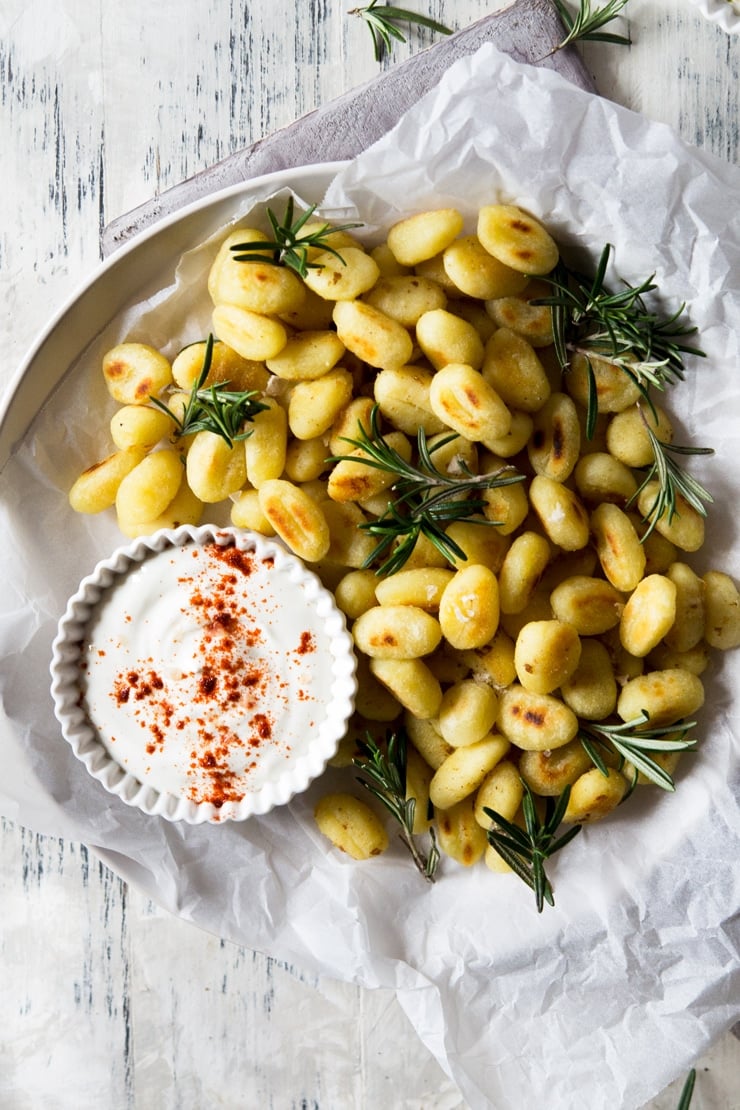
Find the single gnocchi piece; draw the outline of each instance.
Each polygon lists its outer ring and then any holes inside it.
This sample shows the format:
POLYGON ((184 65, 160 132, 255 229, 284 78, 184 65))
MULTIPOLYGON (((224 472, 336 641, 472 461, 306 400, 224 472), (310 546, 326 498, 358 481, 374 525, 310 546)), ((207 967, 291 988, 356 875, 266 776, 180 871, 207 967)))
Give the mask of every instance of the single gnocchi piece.
POLYGON ((394 605, 410 605, 432 613, 438 611, 444 590, 455 575, 451 569, 426 567, 400 571, 384 579, 379 580, 372 574, 375 581, 375 595, 380 606, 394 605))
POLYGON ((510 268, 528 275, 543 275, 549 273, 558 262, 559 252, 556 243, 538 220, 514 205, 492 205, 482 207, 479 212, 477 228, 478 238, 486 250, 510 268))
POLYGON ((658 517, 657 512, 659 505, 660 483, 654 479, 643 486, 638 497, 638 509, 644 520, 654 523, 656 530, 683 551, 694 552, 702 547, 705 537, 705 519, 680 493, 676 494, 675 514, 671 515, 666 508, 658 517))
POLYGON ((329 251, 322 251, 311 260, 315 267, 310 268, 303 280, 307 287, 324 299, 332 301, 352 301, 373 287, 380 276, 380 271, 374 259, 361 248, 350 246, 343 246, 339 257, 329 251))
POLYGON ((357 657, 357 671, 356 675, 358 684, 355 702, 356 712, 369 722, 381 722, 388 723, 397 719, 402 712, 402 705, 387 688, 379 682, 370 669, 370 659, 358 652, 357 657))
POLYGON ((553 393, 534 416, 532 434, 528 446, 529 460, 536 474, 545 476, 558 482, 564 482, 570 475, 578 462, 581 443, 580 425, 574 402, 564 393, 553 393))
POLYGON ((488 830, 492 824, 492 819, 485 809, 492 809, 507 820, 512 821, 518 812, 524 793, 520 771, 516 764, 508 759, 502 759, 486 776, 477 791, 474 810, 475 819, 481 828, 488 830))
POLYGON ((136 524, 153 520, 162 514, 178 492, 183 476, 183 465, 181 456, 172 448, 150 453, 121 480, 116 496, 116 510, 119 518, 132 524, 136 524))
POLYGON ((443 252, 443 264, 448 277, 458 290, 466 296, 485 301, 498 297, 511 296, 524 290, 528 280, 525 275, 502 262, 483 247, 477 236, 463 236, 453 241, 443 252))
POLYGON ((436 726, 435 720, 417 718, 407 710, 404 715, 404 726, 414 747, 433 770, 437 770, 454 749, 443 739, 436 726))
POLYGON ((583 501, 590 506, 596 506, 604 502, 609 502, 625 507, 637 493, 637 482, 631 470, 625 464, 606 452, 595 451, 580 457, 575 466, 574 477, 576 488, 583 501))
POLYGON ((341 301, 334 304, 333 317, 339 338, 348 350, 370 365, 380 369, 396 369, 411 362, 413 347, 411 336, 405 327, 373 306, 359 301, 341 301))
POLYGON ((677 668, 659 671, 652 671, 638 676, 626 683, 619 696, 616 712, 624 722, 635 720, 643 711, 648 714, 650 728, 672 724, 681 719, 689 717, 702 707, 704 700, 704 687, 699 677, 685 670, 677 668))
POLYGON ((182 525, 198 525, 203 515, 204 505, 191 490, 183 473, 178 491, 160 515, 148 521, 130 521, 119 516, 117 521, 119 529, 126 537, 133 538, 151 534, 162 529, 174 530, 182 525))
POLYGON ((515 644, 515 667, 519 681, 525 690, 538 694, 549 694, 571 678, 577 667, 581 656, 581 641, 576 629, 571 625, 558 620, 530 621, 520 631, 515 644))
POLYGON ((264 233, 255 229, 245 228, 232 231, 223 241, 210 270, 208 280, 208 290, 214 305, 231 304, 264 315, 277 315, 291 311, 301 306, 305 298, 305 288, 297 274, 285 267, 279 267, 272 264, 269 249, 264 260, 237 261, 238 251, 231 249, 241 244, 262 242, 268 238, 264 233))
POLYGON ((539 282, 529 282, 522 296, 509 296, 487 301, 485 307, 487 312, 499 329, 507 329, 524 339, 534 348, 549 347, 553 342, 552 310, 549 306, 533 303, 540 296, 547 296, 550 292, 549 287, 539 282))
POLYGON ((112 418, 110 424, 111 437, 116 447, 122 450, 131 447, 141 447, 150 448, 174 433, 175 421, 166 413, 154 407, 143 405, 126 405, 119 409, 112 418))
POLYGON ((396 429, 415 436, 421 428, 430 437, 445 430, 445 423, 432 409, 430 398, 433 375, 422 367, 411 365, 392 370, 383 370, 377 375, 374 385, 374 395, 382 415, 391 421, 396 429))
POLYGON ((371 672, 395 697, 404 708, 410 711, 413 716, 423 720, 436 717, 442 698, 442 691, 440 683, 422 659, 389 659, 373 658, 370 663, 371 672))
POLYGON ((408 273, 403 275, 396 275, 381 277, 363 298, 366 303, 375 307, 408 328, 413 328, 425 312, 447 307, 447 296, 441 285, 430 279, 408 273))
POLYGON ((534 413, 541 409, 550 395, 551 387, 543 366, 532 345, 519 335, 505 327, 500 327, 486 343, 482 373, 484 378, 497 392, 509 407, 525 413, 534 413))
POLYGON ((114 347, 105 354, 102 363, 103 376, 110 395, 119 403, 125 405, 141 405, 146 404, 172 382, 172 370, 169 361, 158 351, 149 345, 138 343, 124 343, 114 347))
POLYGON ((275 530, 265 516, 260 505, 258 491, 254 489, 245 489, 238 494, 232 505, 230 515, 232 524, 236 527, 247 529, 268 537, 275 536, 275 530))
POLYGON ((432 258, 444 250, 460 233, 463 227, 463 216, 456 208, 446 208, 415 214, 400 221, 390 228, 387 238, 387 243, 395 259, 404 266, 415 266, 419 263, 432 258))
MULTIPOLYGON (((345 444, 341 460, 335 464, 329 476, 327 488, 329 497, 336 501, 354 501, 363 502, 388 490, 396 478, 395 474, 380 469, 364 461, 369 456, 362 448, 346 449, 349 445, 345 444)), ((407 462, 411 460, 412 451, 411 444, 402 432, 390 432, 383 436, 386 443, 407 462)))
POLYGON ((328 524, 320 506, 300 488, 285 479, 271 479, 263 483, 259 490, 259 499, 262 512, 274 530, 293 552, 308 562, 318 562, 326 555, 330 544, 330 533, 328 524))
POLYGON ((454 749, 435 772, 430 784, 430 798, 436 809, 447 810, 476 791, 487 775, 508 752, 510 745, 506 738, 497 734, 492 734, 475 743, 454 749))
POLYGON ((727 650, 740 645, 740 594, 734 581, 729 575, 712 569, 704 575, 706 614, 705 639, 711 647, 727 650))
POLYGON ((384 852, 388 846, 388 836, 380 819, 368 805, 351 795, 344 793, 332 793, 320 799, 315 808, 314 815, 318 829, 335 847, 358 861, 367 860, 384 852))
POLYGON ((673 626, 676 618, 676 603, 677 591, 675 583, 668 577, 655 574, 642 579, 630 596, 624 607, 620 622, 620 638, 625 649, 633 656, 644 657, 660 642, 673 626))
POLYGON ((313 439, 324 434, 331 428, 338 414, 349 402, 352 396, 353 385, 352 376, 347 370, 337 367, 317 379, 297 382, 291 392, 288 407, 288 424, 293 435, 300 440, 313 439))
POLYGON ((631 407, 641 398, 640 389, 634 378, 619 366, 605 359, 592 355, 575 354, 571 360, 570 368, 564 380, 566 389, 572 398, 584 409, 588 409, 591 390, 590 379, 593 378, 597 401, 597 412, 602 413, 619 413, 631 407))
POLYGON ((550 544, 544 537, 534 531, 525 531, 515 538, 504 558, 499 575, 499 595, 501 612, 508 614, 520 613, 526 608, 552 556, 550 544))
POLYGON ((416 659, 432 653, 441 642, 442 634, 439 622, 423 609, 410 605, 378 605, 362 614, 355 622, 352 632, 357 648, 371 658, 398 660, 416 659))
POLYGON ((269 371, 284 381, 307 381, 322 377, 335 367, 345 353, 345 348, 335 331, 329 330, 303 331, 289 338, 280 352, 267 360, 266 365, 269 371))
POLYGON ((117 451, 83 471, 73 484, 68 495, 70 506, 74 511, 87 514, 95 514, 103 511, 114 505, 118 489, 123 480, 146 456, 147 450, 145 446, 131 446, 117 451))
POLYGON ((215 306, 212 316, 213 330, 220 338, 245 359, 263 361, 275 357, 286 345, 288 336, 285 328, 279 320, 236 305, 223 304, 215 306))
POLYGON ((624 775, 614 769, 608 769, 608 774, 604 775, 599 769, 593 768, 579 777, 572 785, 569 800, 563 820, 569 824, 577 824, 590 823, 604 818, 621 802, 627 792, 628 782, 624 775))
POLYGON ((249 437, 244 441, 246 476, 252 486, 258 489, 267 481, 281 477, 286 465, 288 434, 288 423, 286 411, 274 398, 265 398, 262 403, 268 406, 254 416, 249 437))
POLYGON ((475 442, 491 440, 504 435, 509 431, 511 424, 511 413, 496 392, 473 367, 463 363, 450 363, 434 375, 430 384, 429 399, 432 410, 439 420, 462 436, 475 442))
POLYGON ((186 471, 188 483, 198 498, 205 503, 214 503, 222 501, 243 487, 247 479, 247 473, 244 442, 238 442, 231 446, 218 434, 205 430, 194 435, 186 457, 186 471))
POLYGON ((545 797, 558 797, 566 787, 571 785, 592 766, 590 758, 579 740, 574 740, 553 751, 528 751, 521 754, 518 768, 521 778, 535 794, 545 797))
POLYGON ((376 605, 376 591, 377 577, 373 571, 368 569, 354 569, 345 574, 335 588, 335 599, 339 608, 350 620, 354 621, 365 612, 376 605))
POLYGON ((616 587, 604 579, 583 575, 575 575, 565 579, 551 592, 550 601, 556 619, 570 623, 581 636, 598 636, 619 624, 624 605, 623 595, 616 587))
POLYGON ((579 718, 590 720, 603 720, 615 711, 617 698, 617 685, 611 658, 606 646, 598 640, 586 638, 581 641, 581 656, 577 667, 571 676, 561 684, 560 693, 563 700, 579 718))
POLYGON ((605 503, 596 508, 591 515, 591 527, 600 564, 607 579, 620 591, 629 592, 635 589, 642 578, 645 570, 646 556, 635 528, 628 515, 616 505, 605 503))
POLYGON ((483 857, 487 842, 485 833, 476 820, 474 810, 474 799, 471 795, 445 810, 439 810, 436 815, 437 839, 441 851, 447 856, 466 867, 472 866, 483 857))
POLYGON ((566 551, 575 551, 586 546, 589 539, 589 520, 585 507, 576 494, 563 484, 547 476, 537 474, 530 484, 530 502, 548 538, 556 545, 566 551))
POLYGON ((426 357, 435 369, 439 370, 451 363, 468 365, 477 370, 482 367, 484 356, 484 345, 475 327, 467 321, 444 309, 436 309, 423 314, 417 322, 415 333, 417 343, 426 357))
POLYGON ((462 650, 482 647, 492 639, 498 627, 499 619, 499 595, 498 584, 495 574, 486 566, 473 564, 457 571, 444 590, 440 601, 439 618, 442 634, 452 646, 462 650))
POLYGON ((578 727, 577 719, 572 710, 561 701, 549 694, 539 694, 528 691, 518 684, 513 684, 501 696, 498 726, 502 733, 515 745, 524 751, 539 751, 552 750, 563 746, 575 738, 578 727))
POLYGON ((438 714, 437 726, 441 734, 448 744, 455 748, 476 742, 488 734, 494 726, 498 711, 498 698, 491 686, 468 679, 454 683, 444 693, 438 714))
POLYGON ((609 422, 606 432, 606 446, 611 455, 628 467, 637 467, 650 466, 654 461, 654 452, 648 432, 649 428, 661 443, 671 443, 673 438, 673 428, 669 418, 663 409, 656 405, 652 407, 637 404, 614 415, 609 422))

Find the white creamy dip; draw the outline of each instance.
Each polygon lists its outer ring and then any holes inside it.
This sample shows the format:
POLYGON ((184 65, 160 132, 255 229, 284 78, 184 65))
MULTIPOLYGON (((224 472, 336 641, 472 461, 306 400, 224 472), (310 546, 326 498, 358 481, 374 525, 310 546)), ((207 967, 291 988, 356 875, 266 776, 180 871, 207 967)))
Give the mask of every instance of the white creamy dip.
POLYGON ((238 802, 281 774, 287 763, 300 757, 323 720, 332 695, 327 639, 306 601, 303 584, 286 574, 276 575, 272 558, 214 543, 168 547, 147 557, 106 590, 88 626, 81 666, 84 705, 93 727, 112 758, 142 783, 198 804, 211 802, 217 807, 238 802))

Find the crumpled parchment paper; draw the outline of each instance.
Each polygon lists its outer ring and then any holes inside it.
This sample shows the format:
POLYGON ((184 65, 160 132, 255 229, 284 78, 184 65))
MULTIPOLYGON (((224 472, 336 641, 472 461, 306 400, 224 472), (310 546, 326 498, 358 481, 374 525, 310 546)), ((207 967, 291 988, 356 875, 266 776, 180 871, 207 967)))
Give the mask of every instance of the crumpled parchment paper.
MULTIPOLYGON (((588 828, 549 866, 557 905, 538 917, 531 893, 517 878, 444 862, 436 886, 425 884, 398 845, 382 859, 359 865, 329 849, 312 824, 312 804, 327 787, 351 783, 351 772, 331 771, 304 796, 264 818, 220 827, 191 827, 146 817, 106 794, 70 753, 52 716, 47 667, 56 623, 80 577, 121 541, 111 520, 73 518, 65 494, 78 470, 108 451, 105 426, 113 410, 96 368, 102 351, 122 337, 145 339, 171 353, 210 327, 204 281, 214 246, 186 255, 159 295, 107 324, 38 416, 0 478, 3 545, 0 602, 0 812, 41 832, 84 841, 118 872, 164 907, 210 931, 323 974, 395 989, 416 1030, 474 1108, 518 1108, 544 1096, 550 1108, 637 1108, 679 1074, 737 1017, 740 823, 737 812, 740 662, 737 652, 718 658, 706 676, 707 703, 700 716, 701 746, 681 763, 675 797, 646 787, 609 820, 588 828)), ((606 240, 614 244, 615 274, 632 282, 654 273, 668 305, 687 302, 707 358, 690 360, 686 379, 668 398, 680 442, 715 447, 716 457, 689 462, 715 495, 706 550, 688 559, 699 571, 713 565, 740 577, 736 508, 740 491, 739 351, 740 323, 740 172, 682 144, 670 130, 574 88, 555 73, 524 67, 485 47, 457 64, 390 134, 339 173, 326 198, 327 211, 345 217, 354 205, 371 232, 412 211, 455 203, 471 218, 483 202, 515 202, 544 218, 571 261, 597 257, 606 240)))

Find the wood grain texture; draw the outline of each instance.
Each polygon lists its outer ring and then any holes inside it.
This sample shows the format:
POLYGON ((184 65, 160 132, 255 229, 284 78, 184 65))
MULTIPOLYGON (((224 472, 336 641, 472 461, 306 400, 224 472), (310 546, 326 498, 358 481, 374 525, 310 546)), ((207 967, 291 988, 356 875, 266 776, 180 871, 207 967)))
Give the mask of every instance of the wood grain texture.
MULTIPOLYGON (((421 1045, 392 996, 310 976, 262 955, 229 945, 163 913, 101 864, 90 850, 33 833, 5 819, 0 824, 0 1110, 263 1110, 386 1110, 465 1110, 454 1087, 421 1045)), ((0 138, 9 172, 0 189, 0 326, 5 384, 37 330, 99 260, 98 233, 108 221, 378 74, 366 29, 335 0, 262 0, 109 4, 96 0, 6 0, 0 7, 0 138)), ((631 50, 588 44, 581 53, 602 94, 675 128, 687 140, 738 163, 740 42, 707 23, 683 0, 630 0, 631 50)), ((700 1061, 695 1110, 737 1110, 740 1070, 737 1042, 728 1036, 700 1061)), ((456 27, 468 26, 498 5, 481 0, 421 0, 413 5, 456 27)), ((385 69, 434 41, 423 31, 396 49, 385 69)), ((674 1110, 681 1078, 650 1104, 650 1110, 674 1110)))

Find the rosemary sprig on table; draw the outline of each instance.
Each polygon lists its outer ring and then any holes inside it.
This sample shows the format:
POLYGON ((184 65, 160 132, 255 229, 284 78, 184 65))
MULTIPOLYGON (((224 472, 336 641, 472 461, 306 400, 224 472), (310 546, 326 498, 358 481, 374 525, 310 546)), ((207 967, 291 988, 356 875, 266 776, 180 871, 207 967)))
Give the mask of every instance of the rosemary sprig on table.
POLYGON ((603 250, 594 276, 590 277, 570 269, 562 263, 546 279, 553 288, 553 295, 537 299, 536 303, 551 305, 555 351, 562 370, 568 371, 573 354, 580 354, 586 358, 590 387, 586 430, 592 436, 597 414, 595 381, 590 358, 601 358, 617 366, 635 382, 646 402, 652 407, 649 391, 651 386, 661 390, 684 378, 684 354, 703 356, 704 352, 682 341, 698 330, 681 320, 685 304, 665 318, 647 307, 645 296, 657 289, 653 276, 634 286, 626 285, 615 293, 606 285, 606 273, 612 248, 608 243, 603 250))
POLYGON ((697 722, 681 720, 669 726, 645 728, 649 721, 649 715, 643 710, 639 716, 627 722, 616 724, 609 724, 601 722, 579 722, 578 736, 584 749, 596 767, 608 778, 608 769, 600 749, 620 756, 619 770, 628 760, 636 770, 633 783, 634 788, 638 771, 667 792, 676 791, 672 776, 647 753, 654 752, 674 752, 696 748, 696 738, 685 739, 697 722))
POLYGON ((208 335, 202 368, 192 387, 186 406, 180 417, 161 400, 155 397, 149 397, 152 403, 175 421, 177 438, 203 431, 207 431, 221 436, 231 448, 235 442, 248 438, 252 429, 244 429, 245 423, 251 421, 256 414, 266 409, 267 405, 255 399, 258 395, 256 391, 228 391, 224 387, 228 382, 203 388, 212 364, 214 335, 208 335))
POLYGON ((654 462, 649 468, 643 481, 629 503, 634 501, 646 485, 654 479, 658 480, 659 488, 653 501, 643 518, 649 525, 641 538, 643 542, 651 533, 660 519, 664 517, 668 524, 680 513, 677 506, 677 499, 679 495, 702 516, 708 515, 705 503, 713 503, 713 497, 696 479, 681 467, 671 456, 676 455, 710 455, 714 453, 713 449, 677 445, 661 442, 645 420, 645 426, 653 452, 654 462))
POLYGON ((378 539, 376 546, 363 564, 365 568, 383 559, 377 570, 378 575, 390 575, 400 570, 409 558, 420 535, 424 535, 447 559, 465 559, 465 552, 445 531, 445 526, 454 521, 463 521, 490 526, 496 524, 478 516, 486 505, 482 499, 468 497, 477 491, 518 483, 525 478, 510 465, 487 474, 474 475, 464 463, 460 463, 460 473, 444 473, 433 463, 432 452, 457 438, 454 432, 440 441, 430 450, 424 430, 420 429, 417 436, 418 466, 406 461, 383 437, 378 427, 378 406, 373 406, 369 432, 361 425, 358 438, 342 437, 345 442, 362 452, 363 456, 334 456, 328 461, 337 462, 349 459, 394 475, 396 479, 388 491, 394 495, 383 515, 372 521, 364 522, 358 526, 378 539))
POLYGON ((522 829, 489 807, 484 807, 484 811, 494 823, 487 833, 489 843, 518 876, 534 891, 538 912, 542 913, 545 902, 554 906, 553 889, 545 871, 544 862, 572 840, 581 829, 582 825, 575 825, 557 839, 556 834, 566 811, 570 794, 569 785, 556 800, 551 797, 546 798, 546 808, 544 821, 538 817, 532 792, 525 782, 522 806, 525 825, 522 829))
POLYGON ((353 763, 363 774, 358 780, 364 788, 379 800, 401 826, 400 838, 410 853, 416 866, 427 881, 434 882, 440 856, 434 832, 430 827, 431 847, 427 854, 420 850, 413 832, 416 804, 415 798, 406 798, 407 734, 403 728, 396 731, 387 733, 385 754, 369 733, 359 743, 362 755, 353 759, 353 763))
POLYGON ((427 16, 390 5, 378 6, 378 0, 372 0, 367 6, 350 10, 348 14, 359 16, 370 30, 373 42, 375 61, 380 62, 383 58, 384 54, 392 50, 393 40, 404 43, 408 40, 397 25, 399 22, 418 25, 444 35, 452 34, 451 29, 427 16))
POLYGON ((555 6, 567 32, 566 36, 551 53, 552 53, 578 40, 599 41, 622 45, 631 45, 631 37, 604 31, 600 29, 615 19, 626 5, 629 0, 609 0, 602 8, 592 9, 591 0, 580 0, 579 11, 573 16, 561 0, 554 0, 555 6))
POLYGON ((322 224, 301 235, 301 233, 317 208, 311 205, 298 219, 294 218, 294 198, 289 196, 282 222, 271 209, 267 208, 267 215, 271 225, 274 238, 270 240, 252 241, 235 244, 230 247, 236 261, 241 262, 261 261, 291 269, 305 279, 309 269, 321 268, 321 264, 309 260, 308 251, 313 248, 327 251, 344 263, 341 254, 326 241, 334 233, 360 227, 361 223, 350 223, 339 225, 322 224))

